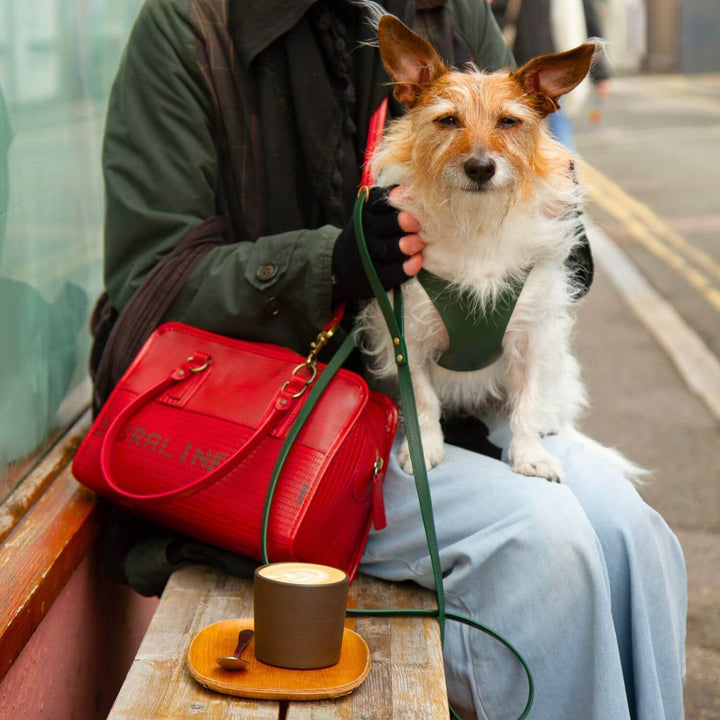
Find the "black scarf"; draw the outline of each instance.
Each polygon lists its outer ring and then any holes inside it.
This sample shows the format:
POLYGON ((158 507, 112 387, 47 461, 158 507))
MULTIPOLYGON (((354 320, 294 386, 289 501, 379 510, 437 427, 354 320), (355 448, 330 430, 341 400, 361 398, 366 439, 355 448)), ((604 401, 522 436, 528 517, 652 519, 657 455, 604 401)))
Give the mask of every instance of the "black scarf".
MULTIPOLYGON (((254 147, 261 170, 261 234, 272 234, 302 227, 318 227, 327 223, 342 227, 349 218, 360 175, 370 115, 387 91, 389 79, 383 69, 376 49, 359 44, 371 37, 373 31, 363 22, 362 10, 343 0, 322 0, 324 7, 315 9, 311 0, 278 0, 248 3, 244 0, 230 0, 231 31, 238 56, 244 62, 253 82, 256 117, 254 132, 254 147), (336 28, 316 27, 317 20, 329 14, 346 28, 346 48, 330 58, 327 45, 338 40, 336 28), (352 79, 353 102, 347 102, 348 84, 342 81, 332 63, 344 55, 349 58, 351 67, 346 68, 352 79)), ((403 17, 408 7, 411 21, 413 6, 405 0, 388 0, 385 4, 392 13, 403 17)))

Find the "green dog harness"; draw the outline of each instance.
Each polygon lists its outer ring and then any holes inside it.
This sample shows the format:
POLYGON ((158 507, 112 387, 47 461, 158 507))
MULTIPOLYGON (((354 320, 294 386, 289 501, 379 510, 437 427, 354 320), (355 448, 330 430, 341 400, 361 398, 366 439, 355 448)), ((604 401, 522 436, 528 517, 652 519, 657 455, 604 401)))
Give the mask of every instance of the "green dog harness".
POLYGON ((423 269, 418 273, 417 278, 436 308, 447 330, 449 338, 449 347, 437 361, 440 366, 449 370, 460 372, 479 370, 490 366, 503 354, 502 341, 527 276, 521 281, 515 281, 499 296, 493 307, 484 312, 478 310, 470 290, 459 290, 454 284, 423 269))

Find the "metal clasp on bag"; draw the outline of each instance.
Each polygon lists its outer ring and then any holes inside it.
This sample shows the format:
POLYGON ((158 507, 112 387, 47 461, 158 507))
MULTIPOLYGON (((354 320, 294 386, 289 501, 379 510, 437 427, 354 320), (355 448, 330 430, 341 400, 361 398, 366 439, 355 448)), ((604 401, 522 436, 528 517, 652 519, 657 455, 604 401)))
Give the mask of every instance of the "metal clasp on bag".
POLYGON ((212 357, 203 353, 199 353, 199 357, 192 355, 188 356, 172 373, 172 377, 177 381, 182 382, 188 379, 192 374, 196 374, 205 371, 210 365, 212 361, 212 357), (191 365, 191 363, 201 363, 196 365, 191 365))
MULTIPOLYGON (((301 370, 306 369, 310 372, 310 376, 305 380, 303 385, 299 391, 290 395, 294 399, 299 398, 314 381, 317 374, 317 369, 315 364, 311 364, 307 362, 301 363, 294 368, 290 376, 298 375, 301 370)), ((281 391, 283 391, 290 385, 290 379, 281 386, 281 391)))
MULTIPOLYGON (((198 373, 203 371, 208 368, 212 361, 212 357, 209 355, 202 365, 195 367, 189 368, 189 372, 194 373, 198 373)), ((186 362, 191 362, 195 361, 195 356, 189 356, 186 360, 186 362)))
POLYGON ((382 457, 376 452, 376 457, 373 468, 373 477, 377 478, 379 477, 384 465, 384 461, 382 457))
MULTIPOLYGON (((308 370, 309 376, 305 381, 302 388, 291 396, 294 399, 302 396, 309 386, 313 383, 317 376, 317 359, 319 354, 332 338, 340 324, 339 318, 328 327, 322 330, 311 344, 311 350, 305 361, 296 366, 292 371, 291 376, 297 375, 304 369, 308 370)), ((284 390, 290 385, 290 379, 283 384, 281 390, 284 390)))
POLYGON ((376 457, 373 468, 371 492, 373 513, 373 524, 377 530, 383 530, 387 525, 387 520, 384 502, 384 461, 376 449, 376 457))
POLYGON ((311 343, 311 350, 306 360, 306 364, 310 366, 315 367, 318 355, 331 339, 334 335, 339 323, 339 322, 330 327, 329 329, 321 331, 317 336, 315 341, 311 343))

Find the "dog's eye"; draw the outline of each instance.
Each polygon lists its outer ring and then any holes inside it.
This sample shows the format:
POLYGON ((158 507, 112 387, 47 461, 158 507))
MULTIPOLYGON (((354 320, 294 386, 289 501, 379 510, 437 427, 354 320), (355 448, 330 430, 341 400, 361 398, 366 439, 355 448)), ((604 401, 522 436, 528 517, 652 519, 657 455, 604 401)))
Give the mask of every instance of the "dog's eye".
POLYGON ((497 125, 501 128, 510 128, 520 124, 521 121, 516 118, 507 116, 509 117, 501 117, 498 121, 497 125))
POLYGON ((459 119, 455 116, 449 115, 438 118, 435 122, 444 126, 456 128, 460 126, 459 119))

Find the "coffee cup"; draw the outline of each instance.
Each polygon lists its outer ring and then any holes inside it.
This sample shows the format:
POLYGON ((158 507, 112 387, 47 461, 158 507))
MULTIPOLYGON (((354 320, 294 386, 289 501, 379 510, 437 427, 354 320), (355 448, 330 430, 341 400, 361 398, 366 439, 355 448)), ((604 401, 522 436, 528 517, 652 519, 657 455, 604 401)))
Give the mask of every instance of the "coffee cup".
POLYGON ((332 666, 340 660, 349 580, 346 573, 334 567, 310 563, 282 562, 262 566, 256 569, 254 579, 254 606, 255 658, 266 664, 291 669, 310 669, 332 666))

